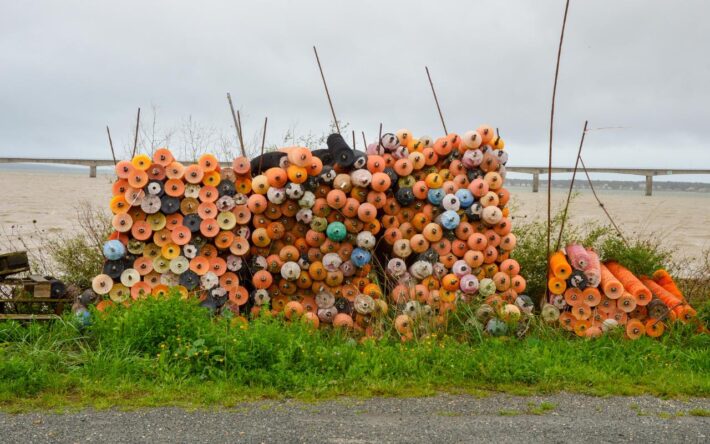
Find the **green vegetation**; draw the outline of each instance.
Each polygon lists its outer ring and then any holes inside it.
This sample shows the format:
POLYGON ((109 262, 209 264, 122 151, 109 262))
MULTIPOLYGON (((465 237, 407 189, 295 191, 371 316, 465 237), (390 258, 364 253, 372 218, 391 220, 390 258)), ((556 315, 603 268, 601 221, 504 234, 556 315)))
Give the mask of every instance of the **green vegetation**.
MULTIPOLYGON (((136 303, 129 309, 117 308, 106 314, 93 313, 92 325, 82 329, 78 321, 70 317, 59 323, 0 323, 0 406, 9 411, 36 408, 178 405, 187 406, 221 405, 229 406, 246 399, 291 397, 305 400, 346 395, 357 397, 431 395, 438 391, 473 392, 492 390, 521 394, 548 393, 562 390, 599 395, 616 394, 625 395, 647 393, 662 396, 710 396, 710 335, 694 335, 690 329, 680 328, 656 341, 649 338, 631 342, 612 335, 593 341, 571 340, 557 330, 537 328, 525 340, 482 338, 474 332, 452 327, 448 334, 403 344, 391 334, 378 341, 355 341, 344 333, 330 329, 313 330, 305 324, 265 318, 244 325, 227 318, 213 319, 194 302, 174 296, 162 300, 150 299, 136 303)), ((531 414, 543 414, 555 406, 543 404, 531 407, 531 414)))
MULTIPOLYGON (((281 318, 262 318, 245 325, 229 317, 213 318, 194 302, 172 297, 135 302, 130 309, 118 307, 103 315, 92 311, 91 324, 85 328, 72 314, 54 323, 0 322, 0 410, 17 411, 38 408, 176 406, 194 407, 210 405, 230 406, 247 399, 288 397, 309 400, 345 395, 354 397, 431 395, 441 391, 482 395, 492 390, 520 394, 550 393, 561 390, 598 395, 710 396, 710 335, 696 335, 694 326, 676 325, 658 340, 645 337, 638 341, 626 341, 619 330, 593 341, 581 340, 534 317, 526 324, 524 339, 487 337, 474 319, 474 307, 462 305, 441 330, 417 332, 418 340, 403 344, 387 318, 384 338, 358 341, 346 332, 325 328, 315 331, 303 323, 287 323, 281 318)), ((561 243, 578 242, 597 248, 604 259, 615 258, 637 273, 649 273, 662 265, 672 273, 683 270, 686 279, 677 281, 706 326, 710 321, 710 304, 707 300, 710 283, 710 251, 703 262, 694 265, 671 263, 669 252, 654 243, 631 239, 628 246, 607 227, 592 224, 568 227, 561 243)), ((60 277, 84 289, 101 266, 100 247, 108 225, 95 209, 84 205, 78 212, 84 235, 50 240, 49 247, 32 256, 34 270, 60 277)), ((546 283, 546 226, 541 221, 516 226, 518 245, 513 255, 520 263, 532 298, 543 296, 546 283)), ((500 415, 547 414, 557 406, 544 402, 522 411, 500 411, 500 415)), ((689 415, 708 416, 707 410, 692 410, 689 415)), ((553 234, 558 232, 561 216, 554 219, 553 234)), ((509 325, 512 332, 520 326, 509 325)))
POLYGON ((543 415, 555 410, 557 406, 553 403, 544 401, 537 405, 534 403, 528 403, 528 409, 526 413, 536 415, 543 415))
POLYGON ((706 417, 710 417, 710 410, 702 409, 693 409, 688 412, 689 416, 706 417))
MULTIPOLYGON (((651 234, 637 234, 624 240, 610 225, 603 225, 596 221, 591 221, 587 224, 573 225, 567 223, 559 245, 563 248, 570 243, 578 243, 595 249, 603 261, 616 260, 637 275, 651 275, 660 268, 664 268, 676 277, 677 283, 688 301, 698 309, 710 296, 710 249, 704 251, 700 260, 694 261, 687 260, 683 261, 674 260, 672 250, 661 242, 662 236, 651 234)), ((535 301, 540 301, 546 292, 547 278, 547 223, 541 219, 521 224, 514 224, 514 232, 517 237, 516 247, 510 256, 520 263, 522 273, 527 281, 527 293, 535 301)), ((556 246, 562 219, 562 211, 553 216, 551 232, 552 248, 556 246)), ((706 312, 702 318, 706 325, 710 325, 710 312, 706 312)))

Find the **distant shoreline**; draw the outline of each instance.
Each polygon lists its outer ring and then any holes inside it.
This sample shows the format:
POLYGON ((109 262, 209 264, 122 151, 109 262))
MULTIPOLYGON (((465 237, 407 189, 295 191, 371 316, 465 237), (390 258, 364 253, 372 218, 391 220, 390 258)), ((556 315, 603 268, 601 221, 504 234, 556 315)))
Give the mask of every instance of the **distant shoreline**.
MULTIPOLYGON (((84 166, 43 164, 0 164, 0 171, 46 173, 80 175, 88 175, 88 168, 84 166)), ((690 192, 701 193, 710 193, 710 183, 696 182, 665 181, 661 178, 656 178, 653 183, 654 191, 690 192)), ((645 182, 636 180, 605 180, 593 178, 594 188, 600 191, 608 190, 623 191, 643 191, 645 187, 645 182)), ((509 177, 505 180, 508 186, 519 188, 532 188, 532 180, 509 177)), ((570 179, 552 180, 553 189, 560 189, 569 188, 570 179)), ((575 189, 586 190, 590 188, 584 176, 578 177, 575 181, 575 189)), ((110 175, 114 172, 112 167, 98 167, 96 172, 100 175, 110 175)), ((540 177, 540 190, 547 189, 547 180, 540 177)))

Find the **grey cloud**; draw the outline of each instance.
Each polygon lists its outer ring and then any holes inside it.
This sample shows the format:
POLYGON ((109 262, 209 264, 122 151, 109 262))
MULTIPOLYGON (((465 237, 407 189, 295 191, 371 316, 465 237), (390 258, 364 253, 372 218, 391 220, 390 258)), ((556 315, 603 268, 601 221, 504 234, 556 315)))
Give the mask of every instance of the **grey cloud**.
MULTIPOLYGON (((230 90, 244 114, 248 134, 259 132, 265 115, 269 115, 269 142, 277 144, 288 127, 319 133, 327 131, 330 115, 311 48, 317 44, 339 118, 373 138, 381 121, 389 131, 406 126, 416 134, 442 134, 423 66, 431 68, 449 130, 462 132, 485 122, 500 127, 516 165, 545 164, 551 88, 564 1, 304 1, 110 2, 52 1, 18 2, 4 0, 0 22, 0 52, 3 56, 0 95, 0 154, 5 155, 108 157, 104 126, 108 123, 123 143, 128 143, 136 107, 159 106, 160 123, 173 128, 190 115, 202 124, 228 129, 231 121, 224 94, 230 90)), ((555 165, 571 164, 585 118, 595 127, 621 126, 626 128, 589 133, 587 164, 647 167, 698 167, 710 165, 707 97, 710 68, 708 15, 710 3, 700 1, 626 0, 572 0, 558 88, 555 165)))

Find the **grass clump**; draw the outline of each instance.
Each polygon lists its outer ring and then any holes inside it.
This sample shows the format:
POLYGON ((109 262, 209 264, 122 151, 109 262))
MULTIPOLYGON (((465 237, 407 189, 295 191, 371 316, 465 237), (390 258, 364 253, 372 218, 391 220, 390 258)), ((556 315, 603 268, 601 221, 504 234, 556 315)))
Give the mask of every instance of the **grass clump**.
POLYGON ((661 245, 660 242, 652 238, 636 239, 630 240, 628 245, 619 235, 606 237, 601 243, 599 250, 601 259, 605 261, 616 261, 623 265, 636 275, 651 276, 656 270, 667 267, 667 264, 672 263, 672 252, 661 245))
POLYGON ((555 410, 556 404, 544 401, 539 404, 532 403, 528 403, 528 407, 527 412, 528 414, 537 415, 543 415, 555 410))

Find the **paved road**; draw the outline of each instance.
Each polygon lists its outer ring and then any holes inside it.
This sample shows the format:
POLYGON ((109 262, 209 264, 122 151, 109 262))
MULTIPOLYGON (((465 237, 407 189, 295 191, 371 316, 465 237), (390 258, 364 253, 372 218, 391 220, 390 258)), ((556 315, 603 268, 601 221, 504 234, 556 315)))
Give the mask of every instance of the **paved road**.
POLYGON ((346 399, 309 404, 292 401, 265 401, 242 404, 229 410, 186 411, 178 408, 162 408, 133 411, 87 411, 69 414, 35 413, 15 415, 0 414, 0 441, 5 443, 24 442, 111 442, 122 443, 269 442, 367 443, 400 442, 413 443, 488 442, 504 443, 539 442, 633 442, 710 443, 710 417, 698 416, 710 413, 710 399, 664 400, 651 397, 598 398, 566 394, 537 397, 519 397, 496 394, 481 398, 459 395, 443 395, 429 398, 360 400, 346 399))

